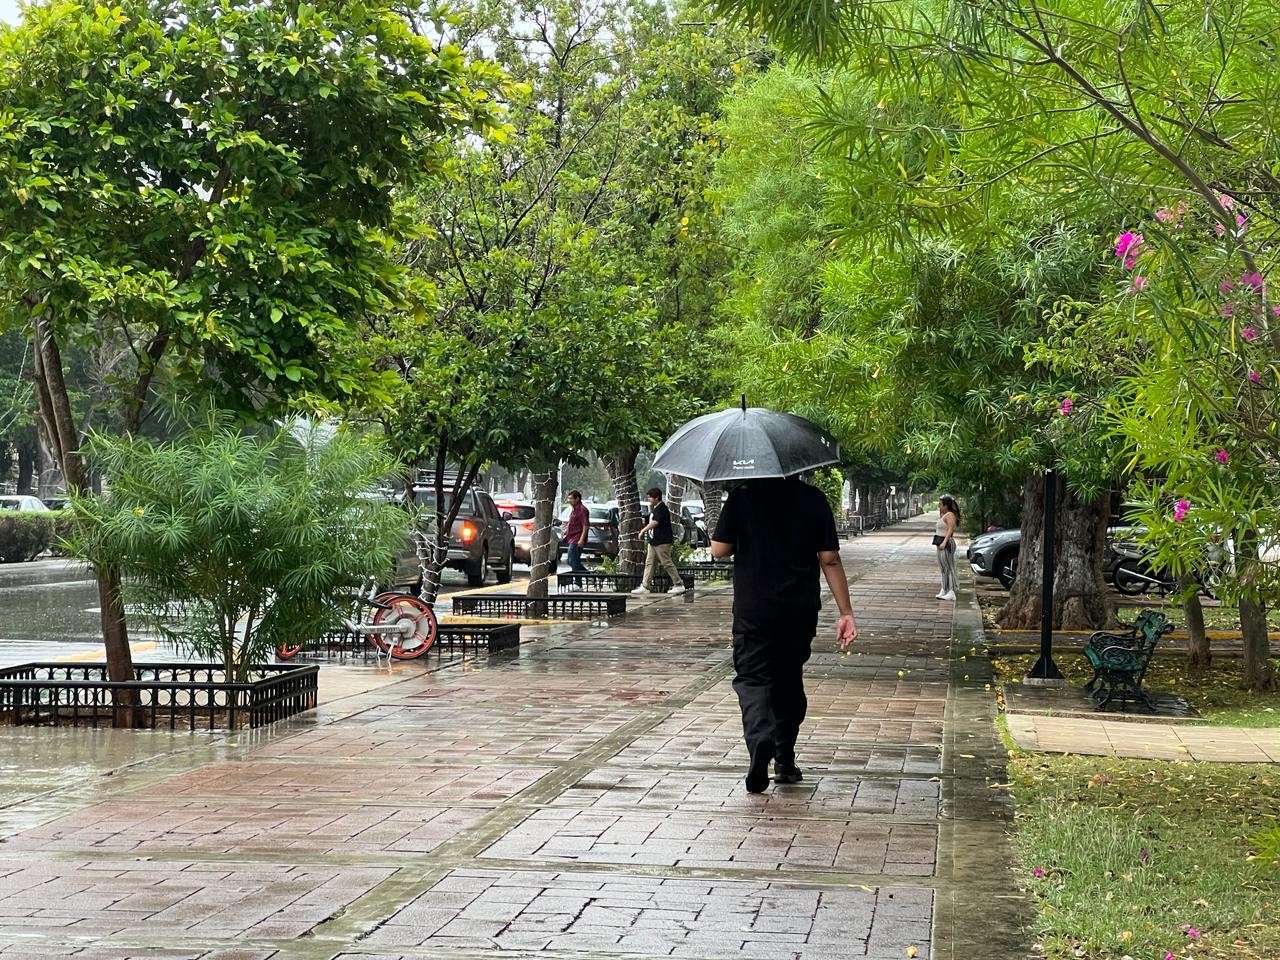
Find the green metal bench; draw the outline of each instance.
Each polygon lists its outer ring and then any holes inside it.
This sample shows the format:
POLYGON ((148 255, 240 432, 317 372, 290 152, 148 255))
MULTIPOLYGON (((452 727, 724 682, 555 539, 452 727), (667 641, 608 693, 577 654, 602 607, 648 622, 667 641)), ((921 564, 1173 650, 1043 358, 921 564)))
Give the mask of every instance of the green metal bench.
POLYGON ((1084 688, 1091 692, 1099 711, 1105 710, 1113 700, 1119 700, 1121 710, 1127 712, 1128 702, 1141 703, 1154 713, 1156 707, 1142 690, 1142 682, 1161 638, 1173 630, 1173 624, 1161 613, 1144 609, 1135 619, 1131 629, 1125 633, 1099 631, 1090 636, 1082 651, 1095 672, 1084 688))

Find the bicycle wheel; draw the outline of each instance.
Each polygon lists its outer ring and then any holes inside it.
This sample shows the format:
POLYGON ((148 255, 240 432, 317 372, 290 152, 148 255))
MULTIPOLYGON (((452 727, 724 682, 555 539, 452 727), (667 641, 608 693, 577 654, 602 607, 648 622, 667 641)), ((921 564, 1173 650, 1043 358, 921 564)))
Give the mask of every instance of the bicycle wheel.
POLYGON ((1151 578, 1144 575, 1136 562, 1131 560, 1124 560, 1116 567, 1114 577, 1114 586, 1119 593, 1129 596, 1136 596, 1149 590, 1152 584, 1151 578))
POLYGON ((407 621, 413 624, 412 633, 389 636, 370 634, 367 639, 395 659, 402 660, 412 660, 422 656, 431 648, 438 633, 438 621, 431 607, 421 600, 410 595, 392 592, 378 595, 373 601, 378 608, 371 621, 376 625, 400 624, 407 621))

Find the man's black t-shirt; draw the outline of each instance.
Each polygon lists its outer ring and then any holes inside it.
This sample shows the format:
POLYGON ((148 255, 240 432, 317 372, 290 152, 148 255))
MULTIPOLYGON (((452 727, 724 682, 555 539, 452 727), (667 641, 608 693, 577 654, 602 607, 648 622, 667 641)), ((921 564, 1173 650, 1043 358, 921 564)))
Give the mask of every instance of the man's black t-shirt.
POLYGON ((767 630, 814 619, 820 606, 818 552, 839 550, 839 543, 832 512, 822 491, 797 479, 754 479, 732 491, 722 511, 712 540, 734 545, 734 616, 736 629, 767 630))
POLYGON ((659 502, 653 510, 650 518, 657 523, 650 534, 650 542, 654 545, 672 544, 674 539, 670 510, 664 502, 659 502))

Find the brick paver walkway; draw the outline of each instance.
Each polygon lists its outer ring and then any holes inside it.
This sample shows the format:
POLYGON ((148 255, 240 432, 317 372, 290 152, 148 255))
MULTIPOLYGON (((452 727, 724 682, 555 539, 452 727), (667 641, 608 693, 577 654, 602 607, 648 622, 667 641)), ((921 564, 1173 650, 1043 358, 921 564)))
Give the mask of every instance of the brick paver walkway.
MULTIPOLYGON (((1007 837, 1009 812, 986 660, 975 655, 978 616, 967 594, 956 608, 937 602, 929 524, 918 522, 856 540, 845 547, 862 636, 850 657, 835 652, 829 608, 808 673, 812 715, 797 746, 806 781, 751 797, 741 786, 745 763, 728 649, 729 590, 699 591, 694 603, 657 600, 610 627, 553 627, 514 657, 429 674, 403 667, 404 678, 263 732, 221 739, 195 735, 166 740, 168 753, 54 795, 27 797, 0 812, 0 959, 77 957, 83 960, 336 960, 450 957, 686 958, 1014 960, 1025 955, 1007 837)), ((83 731, 85 739, 137 735, 83 731)))
POLYGON ((1143 759, 1178 760, 1236 763, 1280 763, 1280 728, 1249 728, 1069 717, 1055 717, 1012 713, 1007 716, 1009 732, 1018 745, 1026 750, 1143 759))

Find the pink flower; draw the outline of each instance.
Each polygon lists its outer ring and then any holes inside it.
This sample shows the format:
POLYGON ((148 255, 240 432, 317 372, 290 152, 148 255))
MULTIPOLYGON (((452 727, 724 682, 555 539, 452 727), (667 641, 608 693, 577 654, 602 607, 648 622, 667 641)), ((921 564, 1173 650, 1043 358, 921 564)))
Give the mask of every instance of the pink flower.
POLYGON ((1074 406, 1073 401, 1069 398, 1064 398, 1061 403, 1059 409, 1059 413, 1064 416, 1071 414, 1074 406))
POLYGON ((1247 326, 1241 329, 1241 338, 1247 342, 1252 342, 1257 339, 1258 335, 1256 329, 1251 326, 1247 326))
POLYGON ((1191 505, 1189 501, 1185 499, 1181 499, 1176 502, 1174 509, 1174 518, 1175 522, 1182 522, 1185 518, 1190 509, 1191 505))
POLYGON ((1231 317, 1234 313, 1234 305, 1230 303, 1226 303, 1221 306, 1220 311, 1224 317, 1231 317))
POLYGON ((1042 867, 1036 866, 1033 871, 1033 876, 1038 879, 1045 877, 1045 872, 1042 867))
POLYGON ((1260 383, 1260 374, 1258 371, 1250 370, 1248 373, 1248 377, 1249 381, 1255 384, 1260 383))
POLYGON ((1189 927, 1186 932, 1187 937, 1190 939, 1198 939, 1201 937, 1201 933, 1196 927, 1189 927))
POLYGON ((1164 960, 1177 960, 1177 959, 1172 952, 1166 952, 1164 960))
POLYGON ((1125 261, 1126 268, 1131 268, 1134 261, 1144 240, 1144 235, 1130 231, 1125 231, 1117 236, 1115 240, 1115 256, 1125 261))
POLYGON ((1241 285, 1250 288, 1255 292, 1262 292, 1264 281, 1260 272, 1252 271, 1241 276, 1240 281, 1241 285))
POLYGON ((1139 858, 1142 863, 1147 863, 1150 859, 1150 854, 1148 850, 1144 849, 1139 853, 1139 858))
POLYGON ((1235 285, 1233 281, 1229 278, 1222 281, 1219 286, 1219 291, 1224 295, 1228 295, 1234 291, 1235 285))
POLYGON ((1230 210, 1234 208, 1234 199, 1228 195, 1221 193, 1217 193, 1216 196, 1219 203, 1226 210, 1230 210))
POLYGON ((1132 279, 1130 286, 1130 291, 1135 293, 1140 291, 1148 285, 1148 279, 1140 274, 1135 274, 1132 279))
POLYGON ((1230 459, 1230 455, 1228 451, 1224 449, 1218 449, 1215 453, 1215 458, 1219 464, 1227 464, 1230 459))
POLYGON ((1272 315, 1280 317, 1280 305, 1272 306, 1272 315))

